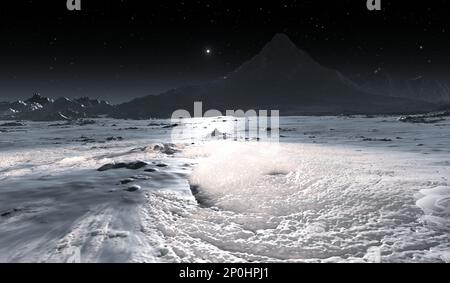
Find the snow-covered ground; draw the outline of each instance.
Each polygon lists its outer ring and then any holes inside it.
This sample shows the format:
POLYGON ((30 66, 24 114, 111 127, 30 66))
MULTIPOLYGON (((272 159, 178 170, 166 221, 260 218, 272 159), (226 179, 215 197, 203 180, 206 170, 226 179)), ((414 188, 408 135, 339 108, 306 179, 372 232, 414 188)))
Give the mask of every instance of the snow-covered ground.
POLYGON ((401 123, 394 117, 287 117, 280 120, 280 144, 229 139, 224 141, 206 140, 207 134, 216 129, 223 133, 232 128, 233 118, 199 119, 186 120, 174 129, 167 120, 137 121, 96 119, 94 124, 66 125, 62 123, 24 122, 24 126, 0 126, 0 262, 258 262, 262 261, 329 262, 450 262, 450 119, 431 124, 401 123), (187 127, 204 132, 205 142, 171 144, 171 130, 187 127))

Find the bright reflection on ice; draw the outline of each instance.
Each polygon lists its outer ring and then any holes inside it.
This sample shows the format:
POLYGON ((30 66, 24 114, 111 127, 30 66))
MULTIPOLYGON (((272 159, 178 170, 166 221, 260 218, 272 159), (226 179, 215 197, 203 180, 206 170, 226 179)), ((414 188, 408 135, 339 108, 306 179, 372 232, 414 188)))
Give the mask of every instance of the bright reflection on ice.
POLYGON ((269 111, 263 110, 256 111, 251 109, 244 112, 244 110, 229 110, 225 111, 225 117, 220 111, 213 109, 204 112, 202 102, 194 102, 194 115, 192 118, 190 112, 184 109, 176 110, 172 115, 171 121, 172 125, 177 125, 172 129, 171 138, 172 143, 191 142, 193 143, 211 140, 224 140, 231 139, 235 141, 249 141, 254 140, 263 142, 279 142, 279 110, 273 110, 269 111))
POLYGON ((178 126, 171 129, 171 143, 195 143, 199 142, 223 140, 242 141, 253 141, 279 143, 279 127, 278 118, 256 117, 249 117, 217 116, 219 117, 202 118, 172 119, 171 123, 178 126))

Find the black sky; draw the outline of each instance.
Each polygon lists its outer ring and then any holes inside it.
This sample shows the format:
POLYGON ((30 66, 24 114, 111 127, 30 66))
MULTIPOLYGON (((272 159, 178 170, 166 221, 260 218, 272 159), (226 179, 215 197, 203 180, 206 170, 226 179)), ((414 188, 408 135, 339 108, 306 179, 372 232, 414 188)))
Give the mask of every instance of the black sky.
POLYGON ((383 11, 371 12, 366 9, 366 0, 322 1, 318 0, 254 1, 247 0, 179 1, 82 0, 82 11, 67 11, 65 0, 54 1, 16 0, 0 4, 0 100, 9 100, 28 97, 37 92, 50 97, 65 96, 87 96, 104 98, 116 102, 127 100, 133 97, 159 93, 167 89, 187 84, 204 82, 225 75, 253 56, 278 32, 284 32, 301 48, 305 50, 323 65, 333 67, 352 77, 373 78, 380 74, 388 74, 394 77, 405 78, 425 77, 450 82, 448 68, 450 61, 450 28, 448 16, 450 4, 445 0, 419 1, 382 0, 383 11), (205 50, 209 48, 212 52, 208 55, 205 50))

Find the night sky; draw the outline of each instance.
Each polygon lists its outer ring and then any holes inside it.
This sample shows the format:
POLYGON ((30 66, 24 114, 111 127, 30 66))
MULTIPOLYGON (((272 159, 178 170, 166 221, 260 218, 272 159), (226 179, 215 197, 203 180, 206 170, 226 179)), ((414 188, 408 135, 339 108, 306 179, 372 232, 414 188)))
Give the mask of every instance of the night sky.
POLYGON ((409 78, 424 77, 450 83, 448 68, 450 61, 450 4, 443 0, 419 1, 382 0, 383 11, 371 12, 366 9, 366 0, 328 1, 323 0, 259 1, 241 0, 187 1, 146 1, 82 0, 82 11, 67 11, 65 1, 14 0, 0 3, 0 101, 28 97, 37 92, 50 97, 72 97, 87 96, 107 99, 115 103, 128 100, 133 97, 155 94, 174 87, 205 82, 225 75, 256 54, 278 32, 284 32, 301 48, 323 65, 334 68, 353 78, 361 77, 371 79, 384 73, 396 78, 409 78))

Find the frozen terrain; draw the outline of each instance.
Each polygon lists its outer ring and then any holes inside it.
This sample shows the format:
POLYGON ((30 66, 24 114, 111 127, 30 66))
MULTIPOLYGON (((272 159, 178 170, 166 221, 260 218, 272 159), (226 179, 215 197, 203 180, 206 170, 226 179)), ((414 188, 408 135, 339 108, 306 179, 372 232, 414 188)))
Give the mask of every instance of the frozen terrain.
POLYGON ((228 133, 234 118, 187 119, 181 125, 173 125, 167 120, 135 121, 104 119, 74 123, 22 122, 0 122, 0 262, 265 262, 269 261, 310 262, 450 262, 450 122, 448 118, 430 123, 400 123, 397 117, 285 117, 280 122, 280 144, 250 141, 215 141, 208 136, 212 132, 228 133), (192 143, 188 140, 171 144, 172 129, 190 128, 205 137, 204 141, 192 143))

